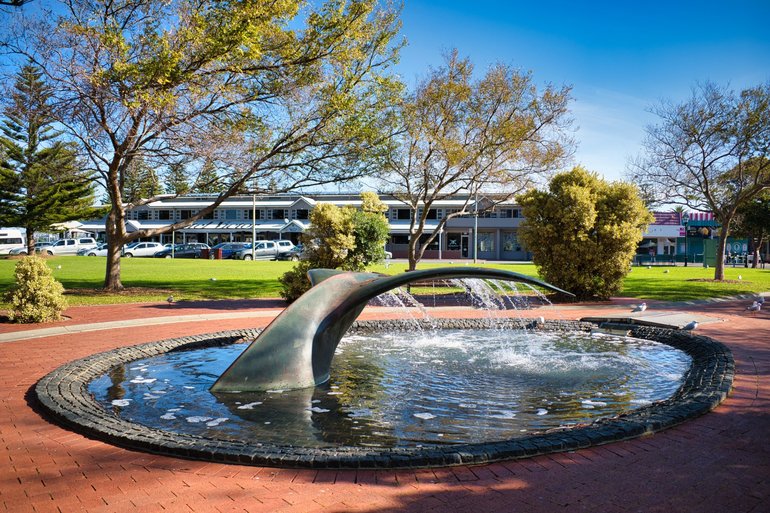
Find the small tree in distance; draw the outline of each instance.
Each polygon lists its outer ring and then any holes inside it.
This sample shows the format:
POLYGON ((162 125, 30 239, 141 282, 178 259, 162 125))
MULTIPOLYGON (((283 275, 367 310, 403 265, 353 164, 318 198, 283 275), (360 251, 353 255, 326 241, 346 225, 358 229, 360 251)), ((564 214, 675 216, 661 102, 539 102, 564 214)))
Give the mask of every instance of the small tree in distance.
POLYGON ((722 227, 716 251, 715 280, 724 280, 724 258, 727 238, 741 206, 770 188, 770 83, 743 90, 738 94, 709 82, 696 88, 690 99, 680 104, 665 102, 652 110, 660 119, 660 124, 647 127, 646 156, 635 165, 633 180, 659 203, 680 204, 696 210, 713 212, 722 227))
POLYGON ((752 261, 752 267, 757 268, 761 256, 759 251, 770 236, 770 189, 752 200, 744 204, 738 209, 736 223, 734 230, 736 234, 744 236, 748 238, 750 243, 750 251, 753 256, 752 261))
POLYGON ((557 88, 549 85, 538 91, 531 75, 504 64, 493 65, 481 79, 474 79, 473 66, 468 59, 461 59, 455 51, 447 56, 444 64, 429 75, 399 107, 400 129, 393 140, 393 149, 385 157, 383 182, 411 211, 408 254, 410 271, 415 269, 425 250, 435 239, 450 218, 469 214, 469 206, 476 192, 494 192, 495 204, 504 201, 536 184, 540 177, 556 168, 570 152, 571 143, 564 130, 569 124, 567 105, 570 99, 570 87, 557 88), (440 218, 434 231, 426 233, 426 223, 433 203, 465 192, 465 203, 440 218))
POLYGON ((531 190, 519 197, 525 219, 520 232, 521 239, 533 255, 534 262, 544 280, 575 294, 579 300, 606 299, 621 290, 624 277, 629 272, 634 254, 645 229, 653 220, 652 214, 646 209, 635 186, 621 182, 609 183, 579 166, 554 176, 547 191, 531 190))
POLYGON ((368 265, 380 262, 384 259, 384 246, 389 232, 388 225, 383 213, 386 208, 374 192, 363 192, 361 209, 350 207, 340 208, 330 203, 320 203, 311 211, 309 220, 311 225, 307 232, 302 235, 302 241, 305 248, 304 259, 280 278, 282 286, 281 295, 289 301, 294 301, 311 287, 306 275, 309 269, 317 268, 338 269, 349 271, 364 271, 368 265))

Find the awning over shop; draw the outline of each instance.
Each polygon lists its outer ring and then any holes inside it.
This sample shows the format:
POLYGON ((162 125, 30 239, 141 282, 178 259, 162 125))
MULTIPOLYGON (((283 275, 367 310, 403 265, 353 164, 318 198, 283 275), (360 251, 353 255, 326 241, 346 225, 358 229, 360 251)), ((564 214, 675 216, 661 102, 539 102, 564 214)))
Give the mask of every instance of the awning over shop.
MULTIPOLYGON (((409 234, 410 223, 408 221, 404 222, 389 222, 389 229, 391 234, 409 234)), ((424 234, 430 234, 434 232, 438 226, 438 222, 427 222, 424 229, 424 234)))
MULTIPOLYGON (((259 221, 255 223, 247 221, 230 222, 226 221, 206 220, 196 222, 177 231, 193 233, 219 233, 242 232, 251 232, 253 227, 259 232, 292 233, 303 233, 310 224, 295 220, 286 222, 285 220, 259 221)), ((173 221, 143 220, 130 220, 125 223, 129 233, 143 229, 151 229, 164 228, 171 225, 173 221)), ((105 225, 103 220, 93 220, 80 223, 78 229, 86 231, 99 232, 105 231, 105 225)))

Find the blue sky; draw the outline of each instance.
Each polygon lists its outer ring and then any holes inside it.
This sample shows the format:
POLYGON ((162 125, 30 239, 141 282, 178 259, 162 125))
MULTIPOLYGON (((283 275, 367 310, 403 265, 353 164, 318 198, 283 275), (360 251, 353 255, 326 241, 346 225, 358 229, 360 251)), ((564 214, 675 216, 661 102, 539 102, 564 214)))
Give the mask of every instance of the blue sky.
POLYGON ((694 84, 708 80, 737 90, 770 81, 770 0, 690 1, 587 1, 404 0, 401 29, 409 44, 402 51, 398 72, 410 86, 424 76, 429 67, 441 65, 443 54, 453 48, 472 60, 481 75, 491 63, 501 61, 532 73, 536 84, 572 85, 574 98, 571 108, 576 130, 574 136, 578 144, 574 161, 611 179, 621 179, 628 159, 640 153, 645 127, 657 119, 646 110, 663 99, 681 101, 689 97, 694 84))

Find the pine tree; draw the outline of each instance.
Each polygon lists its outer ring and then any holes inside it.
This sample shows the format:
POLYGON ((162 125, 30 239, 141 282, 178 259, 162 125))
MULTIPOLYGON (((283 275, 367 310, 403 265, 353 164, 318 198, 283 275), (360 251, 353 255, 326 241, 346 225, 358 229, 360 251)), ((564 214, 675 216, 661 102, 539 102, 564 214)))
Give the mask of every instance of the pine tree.
POLYGON ((122 189, 122 193, 124 200, 128 203, 135 203, 143 199, 147 199, 162 193, 163 190, 156 172, 143 158, 135 158, 125 173, 122 189))
POLYGON ((225 184, 223 184, 216 170, 215 164, 212 162, 207 160, 202 166, 197 179, 193 187, 193 192, 198 193, 216 193, 223 192, 226 188, 225 184))
POLYGON ((182 159, 169 164, 165 179, 165 192, 168 194, 182 195, 190 192, 190 185, 187 176, 187 168, 186 164, 182 159))
POLYGON ((52 224, 95 215, 92 184, 87 175, 80 170, 75 149, 71 144, 58 140, 60 133, 54 129, 54 118, 50 104, 51 92, 42 79, 42 74, 35 66, 25 65, 18 73, 8 102, 2 112, 3 116, 0 120, 0 147, 3 153, 0 163, 0 224, 25 227, 27 235, 28 253, 33 254, 35 241, 34 232, 48 230, 52 224))

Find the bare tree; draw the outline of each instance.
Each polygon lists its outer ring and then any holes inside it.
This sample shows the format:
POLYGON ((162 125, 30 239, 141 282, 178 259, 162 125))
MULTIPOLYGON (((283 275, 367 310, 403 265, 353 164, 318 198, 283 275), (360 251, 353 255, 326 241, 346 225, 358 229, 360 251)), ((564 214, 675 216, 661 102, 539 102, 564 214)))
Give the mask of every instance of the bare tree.
POLYGON ((105 226, 109 245, 105 283, 106 289, 120 289, 120 248, 129 241, 179 230, 212 212, 223 200, 242 189, 245 182, 258 193, 271 183, 274 192, 344 180, 363 175, 371 169, 366 164, 387 137, 381 130, 391 97, 400 86, 384 74, 398 51, 390 42, 398 29, 396 12, 378 8, 376 0, 329 0, 315 9, 299 1, 273 2, 246 0, 242 2, 125 0, 63 0, 60 12, 26 19, 22 13, 4 44, 5 49, 31 59, 42 68, 56 95, 59 120, 90 159, 95 175, 107 192, 111 206, 105 226), (167 227, 129 232, 126 227, 127 211, 157 198, 126 202, 121 189, 131 162, 140 158, 157 168, 184 157, 199 174, 206 162, 215 164, 226 189, 196 215, 167 227))
POLYGON ((633 178, 646 191, 655 196, 658 202, 684 205, 695 210, 712 211, 721 225, 714 279, 724 280, 724 255, 727 238, 738 209, 770 186, 770 163, 768 152, 770 148, 770 83, 747 89, 738 94, 712 83, 706 83, 694 89, 690 99, 680 104, 663 102, 652 111, 661 118, 660 124, 648 127, 645 143, 646 155, 634 165, 633 178))
POLYGON ((494 65, 480 80, 473 80, 473 67, 468 59, 461 59, 455 50, 446 57, 444 65, 434 70, 400 106, 400 131, 392 141, 393 147, 386 157, 384 182, 411 210, 409 250, 409 268, 414 269, 427 247, 439 234, 448 220, 456 216, 469 214, 469 206, 476 192, 495 192, 486 208, 507 200, 535 183, 546 172, 555 168, 569 154, 571 142, 565 134, 570 88, 548 86, 539 93, 530 75, 503 64, 494 65), (425 234, 426 223, 432 204, 464 191, 466 201, 454 212, 442 217, 433 233, 425 234))

